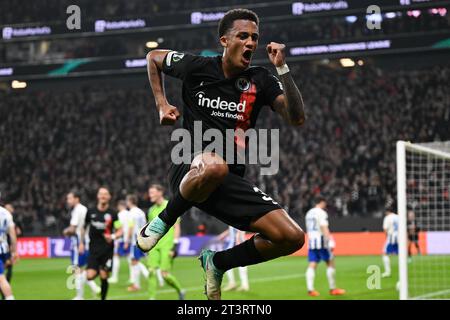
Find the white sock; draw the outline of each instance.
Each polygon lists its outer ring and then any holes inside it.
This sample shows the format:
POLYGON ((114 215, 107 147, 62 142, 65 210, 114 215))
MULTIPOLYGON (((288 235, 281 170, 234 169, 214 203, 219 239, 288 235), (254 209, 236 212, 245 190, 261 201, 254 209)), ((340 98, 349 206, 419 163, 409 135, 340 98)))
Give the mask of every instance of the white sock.
POLYGON ((113 259, 113 263, 112 274, 111 278, 116 279, 118 279, 118 277, 120 269, 120 257, 116 255, 114 255, 113 259))
POLYGON ((5 300, 15 300, 14 296, 12 295, 5 297, 5 300))
POLYGON ((390 262, 390 257, 387 255, 383 255, 383 261, 384 265, 385 273, 389 274, 391 273, 390 262))
POLYGON ((245 288, 249 288, 248 273, 248 268, 246 267, 239 267, 239 274, 240 278, 241 286, 245 288))
POLYGON ((328 280, 330 290, 332 290, 336 288, 335 279, 335 268, 332 267, 328 267, 326 272, 328 280))
POLYGON ((83 298, 84 296, 84 292, 85 276, 83 271, 82 273, 75 274, 75 280, 77 296, 79 298, 83 298))
POLYGON ((140 271, 145 278, 148 278, 149 276, 149 272, 148 270, 143 263, 139 262, 138 265, 140 269, 140 271))
POLYGON ((133 265, 131 264, 131 260, 128 260, 129 270, 129 282, 131 283, 135 283, 135 272, 133 270, 133 265))
POLYGON ((228 281, 228 285, 233 285, 234 287, 235 283, 235 280, 234 273, 233 269, 231 269, 226 272, 226 273, 228 281))
POLYGON ((135 264, 137 265, 132 266, 133 271, 134 283, 139 289, 140 287, 140 274, 141 272, 139 264, 135 264))
POLYGON ((156 272, 157 277, 159 284, 160 287, 163 287, 165 282, 162 276, 161 270, 159 269, 157 269, 156 272))
POLYGON ((306 277, 307 289, 308 291, 312 291, 314 290, 314 286, 315 270, 312 268, 308 267, 306 273, 306 277))
POLYGON ((100 287, 96 284, 95 280, 87 280, 87 275, 86 271, 83 271, 82 274, 83 279, 84 283, 88 285, 93 293, 97 293, 100 289, 100 287))

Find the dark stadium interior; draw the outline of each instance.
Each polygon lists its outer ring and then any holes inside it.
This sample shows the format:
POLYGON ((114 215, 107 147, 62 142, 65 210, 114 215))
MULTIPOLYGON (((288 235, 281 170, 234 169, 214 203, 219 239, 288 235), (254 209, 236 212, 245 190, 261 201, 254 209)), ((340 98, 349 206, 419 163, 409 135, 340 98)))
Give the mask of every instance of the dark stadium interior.
MULTIPOLYGON (((303 94, 309 118, 302 129, 294 129, 284 125, 280 117, 266 108, 258 123, 261 128, 280 128, 280 172, 274 176, 260 176, 256 167, 249 168, 247 176, 284 206, 293 217, 302 224, 305 212, 311 207, 314 196, 321 193, 329 200, 329 214, 338 229, 345 230, 342 219, 354 219, 353 230, 380 229, 383 209, 394 205, 396 192, 395 141, 403 139, 417 142, 450 140, 450 67, 447 49, 439 52, 413 52, 401 51, 371 56, 352 54, 353 59, 364 62, 351 68, 343 68, 336 57, 323 57, 307 60, 289 59, 289 66, 303 94)), ((3 203, 12 202, 16 208, 15 219, 23 225, 25 235, 59 235, 69 219, 64 195, 74 187, 82 191, 82 202, 92 205, 98 186, 105 184, 112 188, 114 199, 121 199, 130 191, 138 194, 141 208, 151 206, 146 193, 149 184, 157 182, 167 186, 166 175, 170 160, 170 134, 173 128, 160 126, 145 69, 139 73, 86 77, 30 80, 26 90, 12 90, 9 82, 0 82, 0 189, 3 203)), ((144 58, 149 49, 145 45, 146 41, 161 38, 160 47, 199 53, 204 50, 219 52, 215 23, 184 30, 177 28, 136 33, 78 37, 58 37, 41 40, 0 42, 0 68, 11 65, 53 62, 65 59, 115 56, 144 58)), ((354 13, 361 19, 349 24, 344 15, 311 17, 300 20, 272 19, 261 27, 261 46, 255 57, 262 64, 268 65, 264 45, 270 41, 304 45, 330 42, 378 39, 383 35, 406 36, 450 35, 450 17, 448 1, 439 7, 447 8, 446 15, 437 15, 425 8, 419 17, 408 15, 404 9, 397 9, 404 14, 383 22, 382 30, 367 30, 362 12, 354 13)), ((199 9, 222 7, 222 1, 128 1, 124 0, 104 1, 5 1, 0 12, 0 25, 66 20, 66 5, 79 4, 86 19, 145 16, 161 15, 199 9)), ((192 209, 183 220, 183 233, 194 234, 201 223, 212 233, 219 232, 225 227, 215 219, 192 209)), ((167 94, 172 104, 181 106, 179 83, 171 78, 166 84, 167 94)), ((227 1, 227 6, 262 4, 263 0, 227 1)))

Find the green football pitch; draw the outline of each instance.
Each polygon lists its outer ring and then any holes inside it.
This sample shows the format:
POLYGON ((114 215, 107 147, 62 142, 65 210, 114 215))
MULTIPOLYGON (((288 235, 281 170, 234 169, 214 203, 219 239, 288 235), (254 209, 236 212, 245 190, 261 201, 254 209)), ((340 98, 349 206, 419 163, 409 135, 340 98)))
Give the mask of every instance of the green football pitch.
MULTIPOLYGON (((326 268, 324 264, 320 264, 316 273, 315 285, 321 296, 313 298, 308 296, 306 291, 305 276, 307 261, 305 257, 286 257, 258 265, 249 267, 248 271, 250 283, 250 292, 224 292, 222 296, 224 300, 231 299, 245 300, 270 299, 292 300, 301 299, 398 299, 398 292, 396 288, 398 277, 397 258, 391 258, 393 277, 385 278, 376 277, 383 271, 381 256, 338 256, 336 260, 336 278, 338 287, 344 288, 347 292, 344 296, 335 297, 328 294, 328 286, 326 276, 326 268)), ((67 289, 67 285, 73 283, 68 268, 70 263, 69 259, 37 259, 21 260, 15 265, 12 283, 15 299, 72 299, 75 295, 75 291, 67 289)), ((187 291, 186 299, 205 300, 203 292, 203 273, 197 259, 192 257, 180 257, 175 260, 173 272, 187 291)), ((147 282, 142 278, 142 291, 127 293, 128 267, 126 260, 122 258, 121 265, 119 283, 110 285, 108 299, 139 300, 148 298, 146 292, 147 282)), ((177 299, 177 293, 166 285, 159 289, 157 299, 177 299)), ((93 295, 86 285, 85 290, 85 299, 99 299, 93 295)), ((236 280, 239 276, 235 271, 236 280)), ((226 285, 226 277, 223 284, 226 285)))

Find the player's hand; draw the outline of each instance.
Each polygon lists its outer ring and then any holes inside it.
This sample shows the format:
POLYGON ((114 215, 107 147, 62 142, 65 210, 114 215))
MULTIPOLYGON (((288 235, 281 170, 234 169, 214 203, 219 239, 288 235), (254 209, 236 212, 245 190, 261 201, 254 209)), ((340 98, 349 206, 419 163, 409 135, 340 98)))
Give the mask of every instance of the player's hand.
POLYGON ((80 243, 79 246, 78 250, 79 248, 79 254, 84 254, 85 250, 84 244, 80 243))
POLYGON ((123 246, 124 248, 124 250, 128 250, 129 246, 129 243, 127 242, 125 242, 123 246))
POLYGON ((280 67, 285 64, 285 45, 274 42, 270 42, 267 46, 266 48, 268 53, 269 58, 272 64, 276 66, 276 67, 280 67))
POLYGON ((169 104, 168 104, 161 106, 159 110, 160 122, 161 125, 173 125, 180 116, 180 114, 177 108, 176 107, 169 104))

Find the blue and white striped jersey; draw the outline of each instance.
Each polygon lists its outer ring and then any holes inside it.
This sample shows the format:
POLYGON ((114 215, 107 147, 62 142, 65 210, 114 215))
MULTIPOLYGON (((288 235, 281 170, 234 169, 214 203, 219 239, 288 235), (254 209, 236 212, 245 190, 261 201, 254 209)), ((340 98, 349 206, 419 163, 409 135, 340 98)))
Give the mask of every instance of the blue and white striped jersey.
POLYGON ((397 244, 398 242, 398 226, 399 222, 398 215, 394 213, 389 213, 391 214, 386 215, 383 221, 383 228, 387 235, 386 243, 390 244, 397 244))
POLYGON ((307 213, 305 218, 306 220, 306 226, 308 238, 308 249, 317 249, 328 248, 328 243, 325 243, 323 233, 320 226, 328 226, 328 216, 325 210, 318 208, 311 208, 307 213))
POLYGON ((5 207, 0 206, 0 254, 5 254, 9 252, 9 246, 7 238, 7 236, 11 227, 14 227, 14 224, 12 216, 10 212, 4 208, 5 207))

